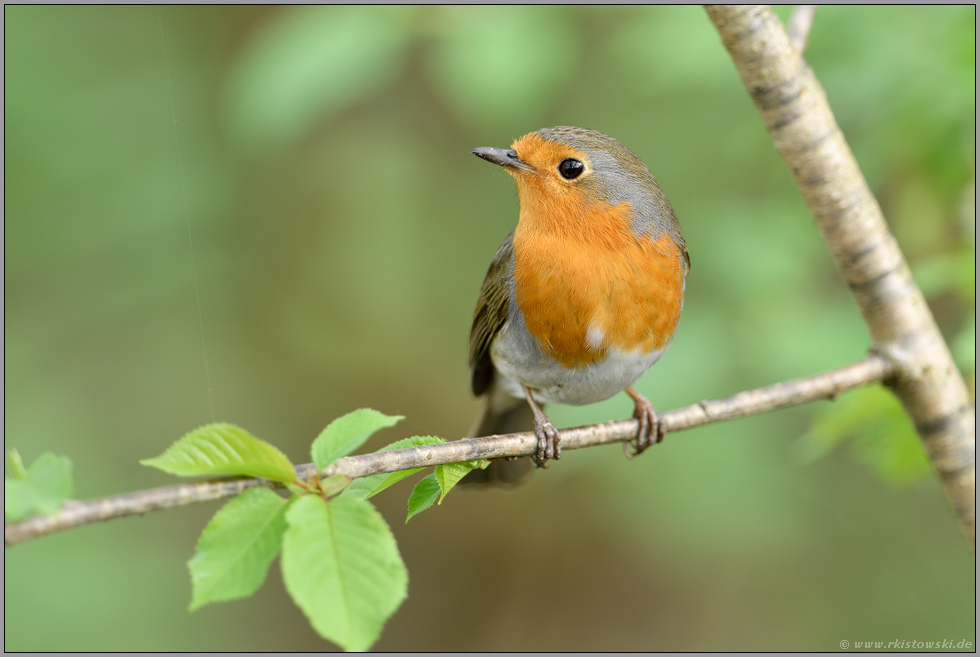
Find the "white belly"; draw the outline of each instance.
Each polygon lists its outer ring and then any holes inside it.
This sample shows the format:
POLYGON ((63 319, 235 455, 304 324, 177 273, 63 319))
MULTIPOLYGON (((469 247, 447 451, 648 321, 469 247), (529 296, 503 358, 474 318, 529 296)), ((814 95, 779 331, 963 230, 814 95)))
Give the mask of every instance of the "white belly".
POLYGON ((655 350, 644 354, 638 351, 627 352, 614 348, 607 348, 607 358, 599 362, 576 368, 567 368, 541 351, 536 339, 519 322, 516 329, 513 321, 508 320, 494 339, 490 352, 492 361, 500 377, 499 385, 512 396, 524 398, 523 384, 532 389, 535 399, 543 403, 556 403, 579 405, 597 402, 608 398, 633 385, 661 356, 664 350, 655 350))

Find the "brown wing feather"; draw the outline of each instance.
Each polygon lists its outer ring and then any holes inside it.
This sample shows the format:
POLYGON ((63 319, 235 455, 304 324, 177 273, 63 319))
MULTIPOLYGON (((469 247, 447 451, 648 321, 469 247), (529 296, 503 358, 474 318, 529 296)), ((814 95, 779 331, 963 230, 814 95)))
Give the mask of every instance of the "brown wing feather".
POLYGON ((490 355, 490 345, 493 339, 507 320, 509 305, 509 287, 506 280, 507 274, 512 266, 513 256, 513 230, 505 239, 493 259, 481 289, 474 316, 469 343, 469 365, 471 372, 471 386, 474 394, 479 397, 488 390, 492 382, 494 370, 490 355))

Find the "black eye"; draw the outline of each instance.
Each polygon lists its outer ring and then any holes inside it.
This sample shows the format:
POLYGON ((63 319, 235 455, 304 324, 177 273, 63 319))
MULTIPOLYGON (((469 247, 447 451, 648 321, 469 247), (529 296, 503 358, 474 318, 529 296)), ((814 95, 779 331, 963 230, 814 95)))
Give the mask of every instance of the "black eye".
POLYGON ((570 180, 577 178, 584 170, 584 165, 580 160, 569 158, 564 160, 559 164, 558 169, 563 178, 570 180))

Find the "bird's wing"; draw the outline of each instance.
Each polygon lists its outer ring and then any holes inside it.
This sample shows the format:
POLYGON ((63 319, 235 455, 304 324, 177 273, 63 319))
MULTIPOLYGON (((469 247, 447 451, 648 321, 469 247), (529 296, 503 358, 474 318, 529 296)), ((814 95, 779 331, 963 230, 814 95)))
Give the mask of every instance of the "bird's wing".
POLYGON ((507 282, 507 274, 512 269, 513 257, 513 230, 505 239, 492 260, 481 290, 474 315, 469 344, 469 365, 471 372, 471 385, 473 393, 478 396, 484 394, 489 388, 493 378, 494 369, 490 355, 490 346, 493 339, 503 326, 507 319, 509 307, 509 286, 507 282))

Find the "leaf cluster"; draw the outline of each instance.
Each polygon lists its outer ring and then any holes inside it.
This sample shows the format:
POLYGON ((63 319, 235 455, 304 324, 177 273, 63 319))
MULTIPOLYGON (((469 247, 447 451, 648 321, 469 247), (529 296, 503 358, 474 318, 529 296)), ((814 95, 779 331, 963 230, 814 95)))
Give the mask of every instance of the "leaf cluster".
MULTIPOLYGON (((259 477, 283 484, 291 493, 288 499, 265 487, 249 488, 221 508, 202 531, 195 554, 188 563, 193 586, 191 612, 209 603, 251 596, 260 588, 275 557, 282 551, 281 567, 286 588, 318 633, 347 650, 366 650, 376 641, 385 623, 407 596, 408 574, 390 527, 368 499, 423 468, 371 475, 354 480, 346 475, 320 476, 322 471, 363 445, 375 432, 394 425, 403 417, 385 415, 371 409, 360 409, 332 421, 312 443, 311 455, 318 472, 305 481, 298 478, 293 465, 280 450, 234 425, 223 423, 208 424, 187 434, 158 457, 141 462, 175 475, 241 475, 259 477)), ((407 521, 442 498, 474 467, 486 467, 487 462, 476 461, 439 466, 418 483, 409 497, 407 521)), ((422 446, 445 441, 439 437, 416 436, 394 442, 380 451, 422 446)))

